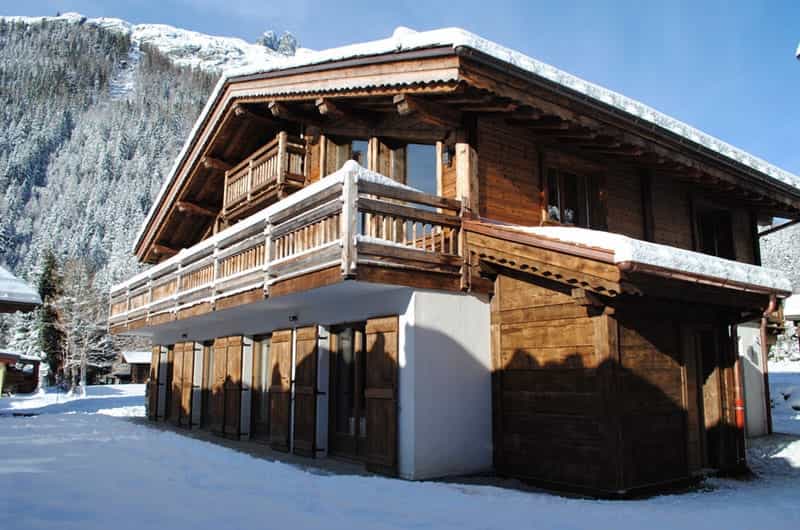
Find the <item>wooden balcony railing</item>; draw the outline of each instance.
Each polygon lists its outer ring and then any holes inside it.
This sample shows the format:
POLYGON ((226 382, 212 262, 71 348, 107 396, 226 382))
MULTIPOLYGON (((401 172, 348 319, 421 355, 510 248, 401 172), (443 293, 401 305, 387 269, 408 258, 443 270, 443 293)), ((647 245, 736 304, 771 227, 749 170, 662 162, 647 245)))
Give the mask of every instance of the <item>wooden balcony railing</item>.
POLYGON ((305 179, 305 146, 302 140, 281 132, 274 139, 254 153, 248 158, 227 171, 225 178, 223 207, 226 213, 260 199, 274 191, 276 196, 281 189, 288 185, 296 188, 304 185, 305 179))
POLYGON ((112 289, 110 307, 110 323, 114 326, 137 320, 158 317, 157 321, 200 303, 214 304, 220 298, 252 289, 263 288, 267 297, 271 285, 280 281, 336 266, 345 277, 356 277, 359 264, 415 271, 434 271, 447 275, 460 276, 462 265, 460 202, 430 195, 397 184, 385 177, 365 170, 352 161, 340 170, 226 229, 209 239, 187 249, 112 289))

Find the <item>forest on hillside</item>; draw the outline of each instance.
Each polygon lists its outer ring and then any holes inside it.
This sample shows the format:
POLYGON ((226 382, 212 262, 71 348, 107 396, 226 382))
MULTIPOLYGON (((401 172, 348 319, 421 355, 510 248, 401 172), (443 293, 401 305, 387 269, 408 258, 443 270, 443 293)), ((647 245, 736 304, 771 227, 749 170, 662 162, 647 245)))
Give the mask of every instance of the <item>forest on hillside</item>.
POLYGON ((127 35, 86 24, 77 25, 57 21, 32 24, 0 21, 0 263, 48 293, 46 307, 32 314, 0 317, 0 346, 35 355, 53 349, 67 362, 80 348, 91 350, 91 362, 96 369, 107 368, 120 346, 106 332, 109 286, 139 269, 131 250, 136 232, 218 77, 217 73, 177 66, 152 47, 135 45, 127 35))

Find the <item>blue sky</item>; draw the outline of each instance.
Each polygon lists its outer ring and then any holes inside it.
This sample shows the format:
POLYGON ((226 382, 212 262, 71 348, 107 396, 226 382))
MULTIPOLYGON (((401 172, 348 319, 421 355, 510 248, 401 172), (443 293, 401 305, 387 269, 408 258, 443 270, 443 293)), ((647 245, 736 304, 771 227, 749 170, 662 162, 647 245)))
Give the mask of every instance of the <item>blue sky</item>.
POLYGON ((0 14, 46 15, 75 10, 89 16, 116 16, 134 22, 159 22, 213 34, 238 36, 252 41, 266 29, 291 30, 305 47, 322 48, 388 36, 398 24, 420 30, 446 26, 461 26, 585 78, 635 98, 800 175, 800 151, 796 137, 800 121, 800 62, 793 56, 800 37, 800 2, 688 1, 528 1, 479 0, 406 2, 286 0, 280 2, 248 0, 76 0, 70 1, 0 0, 0 14))

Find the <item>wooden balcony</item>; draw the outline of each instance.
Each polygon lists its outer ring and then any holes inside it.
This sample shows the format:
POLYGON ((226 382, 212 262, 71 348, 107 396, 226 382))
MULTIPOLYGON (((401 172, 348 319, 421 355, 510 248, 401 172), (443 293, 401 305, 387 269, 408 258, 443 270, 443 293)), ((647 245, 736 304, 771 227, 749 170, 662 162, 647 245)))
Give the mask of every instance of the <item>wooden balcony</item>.
POLYGON ((256 206, 261 206, 270 200, 274 201, 304 186, 305 182, 305 145, 302 139, 289 136, 286 132, 281 132, 275 138, 237 165, 226 171, 224 189, 223 212, 226 217, 232 218, 256 206))
POLYGON ((462 271, 460 202, 427 194, 397 184, 385 177, 365 170, 353 162, 337 172, 246 218, 209 239, 187 249, 112 289, 109 321, 114 331, 124 331, 193 316, 226 307, 230 298, 243 293, 258 294, 248 301, 267 298, 273 286, 310 275, 323 271, 335 271, 339 278, 396 283, 399 273, 405 273, 403 285, 413 285, 414 278, 425 276, 429 281, 419 287, 431 288, 430 276, 442 279, 445 284, 458 287, 462 271), (374 271, 389 271, 385 278, 374 271))

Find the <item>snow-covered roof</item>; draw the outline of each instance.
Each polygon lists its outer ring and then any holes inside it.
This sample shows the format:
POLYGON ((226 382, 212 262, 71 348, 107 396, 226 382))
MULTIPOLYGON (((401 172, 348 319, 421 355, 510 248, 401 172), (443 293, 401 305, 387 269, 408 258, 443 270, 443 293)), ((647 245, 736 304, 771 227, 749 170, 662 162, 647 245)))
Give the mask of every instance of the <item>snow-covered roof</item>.
POLYGON ((31 286, 19 279, 6 269, 0 266, 0 305, 4 304, 26 306, 32 306, 41 305, 42 301, 37 291, 31 286))
POLYGON ((209 116, 226 83, 233 78, 259 74, 344 60, 438 47, 469 48, 483 53, 613 108, 641 121, 649 123, 758 172, 776 182, 800 189, 800 177, 793 174, 633 99, 575 76, 550 65, 459 28, 446 28, 420 32, 401 27, 396 29, 390 38, 355 44, 320 51, 298 50, 297 55, 270 58, 224 72, 201 113, 173 167, 158 194, 136 238, 137 247, 154 216, 181 164, 189 152, 193 140, 209 116))
POLYGON ((637 264, 716 280, 722 284, 732 283, 749 285, 772 291, 791 292, 792 286, 787 276, 779 271, 670 246, 640 240, 619 234, 576 227, 552 226, 538 226, 532 227, 507 224, 501 224, 501 228, 515 231, 578 246, 604 250, 613 254, 613 263, 618 264, 637 264))
POLYGON ((125 362, 129 364, 150 364, 152 359, 152 353, 149 351, 125 351, 121 353, 121 354, 125 362))

